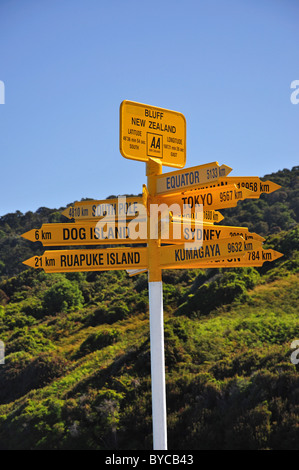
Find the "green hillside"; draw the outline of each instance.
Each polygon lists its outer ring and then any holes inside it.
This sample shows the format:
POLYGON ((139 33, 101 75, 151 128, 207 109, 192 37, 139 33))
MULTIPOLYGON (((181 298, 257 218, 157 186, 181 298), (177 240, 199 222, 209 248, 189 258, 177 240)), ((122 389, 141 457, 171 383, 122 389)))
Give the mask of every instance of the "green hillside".
MULTIPOLYGON (((64 208, 54 209, 41 208, 35 212, 8 214, 0 217, 0 339, 5 345, 5 363, 0 365, 0 450, 129 450, 152 449, 150 358, 147 274, 142 274, 131 278, 123 271, 64 274, 50 274, 26 268, 21 262, 45 249, 38 243, 32 243, 20 238, 21 234, 46 222, 67 221, 59 214, 64 208)), ((293 341, 299 340, 298 297, 299 275, 299 166, 290 170, 286 169, 264 177, 281 185, 281 189, 258 200, 244 200, 235 208, 221 211, 224 216, 223 225, 245 226, 266 238, 265 245, 284 254, 281 258, 260 268, 244 268, 193 270, 166 270, 163 274, 168 443, 169 450, 299 450, 299 354, 292 346, 293 341)))

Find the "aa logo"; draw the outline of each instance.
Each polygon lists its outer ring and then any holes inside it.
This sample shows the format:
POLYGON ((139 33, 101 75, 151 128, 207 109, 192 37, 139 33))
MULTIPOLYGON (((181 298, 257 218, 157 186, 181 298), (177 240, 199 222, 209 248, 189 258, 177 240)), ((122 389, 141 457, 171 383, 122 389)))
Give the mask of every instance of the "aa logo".
POLYGON ((156 149, 160 149, 161 147, 161 141, 160 143, 161 138, 159 137, 153 137, 152 139, 151 146, 149 147, 156 149))
POLYGON ((152 133, 147 133, 147 154, 150 156, 154 156, 160 158, 162 158, 163 140, 163 136, 161 135, 156 134, 152 133))

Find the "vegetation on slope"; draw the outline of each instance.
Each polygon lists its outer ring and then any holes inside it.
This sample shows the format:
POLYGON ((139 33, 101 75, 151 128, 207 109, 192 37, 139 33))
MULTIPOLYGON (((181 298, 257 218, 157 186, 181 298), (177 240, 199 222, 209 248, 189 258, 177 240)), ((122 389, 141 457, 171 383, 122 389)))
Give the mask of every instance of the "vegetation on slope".
MULTIPOLYGON (((94 449, 152 449, 149 324, 147 275, 143 274, 131 278, 124 272, 113 271, 98 273, 50 274, 25 268, 20 262, 43 248, 20 239, 20 234, 45 222, 61 221, 59 212, 43 208, 33 214, 9 214, 0 219, 0 332, 0 339, 5 343, 5 363, 0 365, 0 449, 94 449)), ((225 212, 224 224, 244 225, 261 234, 263 220, 267 246, 284 253, 284 257, 261 268, 194 270, 167 270, 163 275, 168 434, 168 449, 211 449, 238 450, 273 449, 298 450, 299 381, 296 361, 291 362, 292 342, 299 338, 298 301, 299 231, 298 224, 298 169, 284 170, 266 178, 283 185, 273 200, 271 194, 259 201, 245 201, 225 212), (252 214, 261 212, 260 220, 256 221, 252 214), (274 212, 283 216, 274 221, 274 212)))

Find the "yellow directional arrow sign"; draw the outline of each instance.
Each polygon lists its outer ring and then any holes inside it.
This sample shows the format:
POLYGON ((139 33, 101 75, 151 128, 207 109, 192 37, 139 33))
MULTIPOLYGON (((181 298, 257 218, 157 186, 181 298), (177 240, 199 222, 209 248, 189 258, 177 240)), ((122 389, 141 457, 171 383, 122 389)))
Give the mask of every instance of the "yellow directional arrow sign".
POLYGON ((219 260, 204 261, 194 265, 193 268, 199 268, 203 269, 212 268, 241 267, 245 267, 252 266, 258 267, 262 266, 265 262, 269 262, 274 261, 284 255, 272 249, 259 248, 252 251, 246 252, 244 256, 240 257, 219 259, 219 260))
MULTIPOLYGON (((127 221, 122 220, 107 222, 103 219, 96 221, 87 221, 83 223, 59 223, 43 224, 40 229, 33 229, 21 235, 24 238, 32 242, 41 242, 43 246, 53 246, 101 245, 124 244, 142 244, 147 243, 148 239, 147 234, 147 219, 142 219, 138 218, 127 221)), ((198 239, 199 235, 199 228, 195 229, 195 234, 192 232, 195 222, 190 219, 185 219, 184 225, 184 233, 180 235, 179 242, 191 240, 192 235, 198 239)), ((205 238, 207 233, 220 233, 215 229, 213 224, 207 223, 203 233, 205 238)), ((163 224, 164 233, 168 227, 168 233, 172 233, 172 228, 173 222, 170 217, 166 228, 166 223, 163 224)), ((232 227, 228 227, 229 231, 240 234, 246 234, 247 229, 241 228, 240 233, 232 230, 232 227)), ((201 224, 197 223, 197 227, 201 227, 201 224)))
POLYGON ((189 214, 184 215, 183 213, 181 217, 176 217, 172 215, 171 216, 171 220, 175 222, 178 218, 180 222, 181 221, 182 221, 190 219, 193 221, 195 221, 199 220, 207 224, 212 224, 221 222, 224 218, 224 216, 218 211, 212 209, 208 209, 198 213, 192 212, 189 214))
POLYGON ((230 208, 236 206, 238 202, 250 197, 254 197, 249 189, 244 188, 238 189, 236 185, 228 185, 224 187, 206 188, 198 190, 197 189, 184 192, 179 195, 171 196, 166 195, 153 197, 151 201, 160 204, 166 204, 170 205, 174 204, 178 204, 182 214, 184 210, 184 206, 193 209, 195 209, 197 205, 203 205, 203 210, 210 209, 217 209, 230 208))
POLYGON ((188 223, 179 221, 177 217, 170 225, 170 231, 165 223, 161 225, 161 240, 166 243, 177 244, 184 242, 196 243, 201 242, 205 243, 211 241, 215 241, 231 237, 242 236, 245 241, 250 240, 257 240, 263 243, 264 238, 257 234, 249 232, 248 228, 244 227, 223 226, 219 225, 215 226, 211 224, 207 224, 198 222, 190 222, 188 223))
POLYGON ((70 219, 74 219, 77 221, 98 219, 102 217, 121 218, 131 219, 137 216, 144 205, 145 207, 145 201, 144 197, 124 197, 102 200, 96 200, 75 202, 75 203, 63 211, 61 214, 70 219))
POLYGON ((221 222, 224 218, 224 216, 218 211, 210 209, 205 209, 207 210, 203 210, 203 222, 212 224, 221 222))
MULTIPOLYGON (((269 262, 274 261, 284 255, 272 249, 259 248, 252 251, 245 252, 245 253, 242 257, 232 258, 223 258, 221 259, 208 261, 202 260, 197 263, 192 264, 193 269, 223 268, 230 267, 247 267, 252 266, 258 267, 262 266, 265 262, 269 262)), ((146 272, 146 269, 134 270, 129 269, 127 271, 130 276, 133 276, 141 273, 146 272)), ((182 265, 178 263, 172 266, 172 269, 182 269, 182 265)))
POLYGON ((126 158, 147 162, 152 158, 159 160, 164 165, 179 168, 184 167, 186 160, 186 121, 184 115, 178 112, 126 100, 121 103, 120 110, 120 152, 126 158))
POLYGON ((218 161, 206 164, 193 167, 160 175, 156 177, 156 194, 164 194, 177 193, 189 189, 195 188, 202 184, 209 183, 216 181, 221 177, 227 176, 233 169, 225 165, 219 166, 218 161))
MULTIPOLYGON (((186 211, 181 211, 180 215, 184 218, 190 218, 194 220, 198 218, 204 222, 213 224, 221 222, 224 218, 220 212, 213 209, 208 208, 198 212, 186 211)), ((143 197, 144 203, 147 207, 148 214, 151 214, 151 201, 154 205, 159 204, 164 202, 164 196, 159 196, 152 198, 149 197, 147 186, 143 184, 143 197)), ((170 206, 177 200, 172 193, 172 195, 165 199, 165 201, 170 202, 170 206)), ((167 213, 167 207, 163 206, 163 212, 167 213)), ((174 217, 170 209, 170 211, 170 217, 174 217)))
POLYGON ((146 219, 138 220, 138 224, 133 221, 120 221, 107 223, 103 221, 88 221, 83 223, 51 224, 43 224, 40 229, 33 229, 23 234, 22 237, 33 242, 39 241, 45 246, 64 246, 120 244, 146 243, 147 239, 147 226, 146 219))
POLYGON ((243 188, 249 189, 252 193, 250 197, 250 195, 247 197, 257 198, 263 193, 269 194, 281 188, 281 186, 273 182, 269 181, 262 181, 259 177, 251 176, 253 177, 247 176, 242 177, 236 176, 234 177, 228 176, 224 177, 220 177, 216 182, 207 182, 206 184, 202 184, 198 186, 199 190, 201 188, 216 187, 235 184, 239 190, 243 188))
POLYGON ((246 241, 241 237, 235 237, 233 240, 230 238, 204 244, 200 248, 192 247, 186 247, 186 244, 178 245, 160 246, 160 266, 164 269, 176 267, 179 268, 187 268, 191 269, 202 262, 215 259, 231 258, 233 256, 242 257, 246 251, 253 250, 260 248, 261 242, 254 240, 246 241))
POLYGON ((95 271, 117 270, 128 269, 144 269, 148 265, 147 261, 148 257, 147 252, 147 248, 118 248, 76 250, 55 250, 47 251, 41 256, 34 256, 22 263, 34 268, 41 268, 46 272, 72 272, 95 271))

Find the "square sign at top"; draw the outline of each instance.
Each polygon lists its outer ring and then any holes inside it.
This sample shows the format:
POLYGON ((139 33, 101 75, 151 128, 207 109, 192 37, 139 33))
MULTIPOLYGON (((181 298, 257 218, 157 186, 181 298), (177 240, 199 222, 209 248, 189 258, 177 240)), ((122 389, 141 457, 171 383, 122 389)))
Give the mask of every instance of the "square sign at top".
POLYGON ((147 162, 151 157, 161 161, 162 165, 180 168, 184 168, 186 161, 186 121, 184 115, 178 112, 126 100, 121 103, 120 110, 120 152, 125 158, 147 162))

